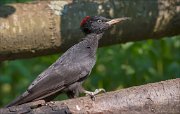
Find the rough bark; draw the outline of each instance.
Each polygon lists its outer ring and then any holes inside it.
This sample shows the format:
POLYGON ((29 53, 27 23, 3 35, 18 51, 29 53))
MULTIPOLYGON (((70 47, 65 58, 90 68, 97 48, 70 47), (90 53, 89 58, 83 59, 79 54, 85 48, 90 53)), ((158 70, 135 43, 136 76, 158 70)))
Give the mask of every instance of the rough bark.
POLYGON ((1 5, 0 8, 0 61, 19 58, 23 58, 44 55, 60 52, 65 50, 77 42, 84 36, 79 29, 79 25, 80 21, 84 16, 89 15, 100 15, 113 18, 118 17, 127 16, 132 18, 132 20, 116 26, 112 28, 110 32, 106 33, 100 43, 101 46, 127 42, 132 41, 144 40, 151 38, 156 39, 169 36, 178 35, 180 32, 180 13, 179 0, 134 0, 135 1, 127 0, 77 0, 63 0, 59 1, 42 1, 30 3, 18 4, 1 5))
POLYGON ((18 106, 14 106, 9 108, 4 108, 0 109, 0 113, 4 114, 5 113, 45 113, 49 114, 54 113, 60 113, 60 112, 65 114, 70 113, 80 113, 87 114, 91 113, 100 114, 105 113, 105 114, 109 113, 126 114, 180 114, 180 78, 176 78, 178 79, 174 79, 155 83, 144 85, 129 88, 106 93, 98 95, 95 100, 96 101, 92 101, 89 97, 84 97, 73 99, 66 100, 62 101, 56 101, 54 104, 48 103, 48 105, 41 106, 40 104, 41 104, 45 103, 42 101, 38 101, 18 106))

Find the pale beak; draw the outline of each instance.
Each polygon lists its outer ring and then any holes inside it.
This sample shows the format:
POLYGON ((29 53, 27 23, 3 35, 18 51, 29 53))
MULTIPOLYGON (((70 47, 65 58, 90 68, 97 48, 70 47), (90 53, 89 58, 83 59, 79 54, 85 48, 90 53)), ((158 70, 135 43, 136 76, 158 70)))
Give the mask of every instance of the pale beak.
POLYGON ((130 20, 132 19, 128 17, 125 17, 121 18, 116 18, 111 20, 107 22, 105 22, 111 26, 117 23, 119 23, 126 20, 130 20))

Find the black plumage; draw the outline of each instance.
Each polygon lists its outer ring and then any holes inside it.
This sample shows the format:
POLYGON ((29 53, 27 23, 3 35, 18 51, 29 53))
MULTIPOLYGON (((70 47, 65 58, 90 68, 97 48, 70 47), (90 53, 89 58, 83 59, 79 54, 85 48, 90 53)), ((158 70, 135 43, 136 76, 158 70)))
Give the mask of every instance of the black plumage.
POLYGON ((84 93, 92 95, 94 95, 99 92, 94 93, 84 90, 82 86, 81 86, 83 82, 89 75, 96 61, 96 51, 98 47, 98 41, 102 36, 105 31, 106 30, 112 25, 123 20, 129 19, 127 18, 119 18, 111 20, 100 16, 96 16, 92 17, 88 16, 83 19, 81 23, 81 27, 82 31, 86 34, 86 36, 82 41, 77 44, 76 44, 69 49, 55 62, 48 68, 37 77, 28 88, 24 93, 7 106, 8 107, 15 105, 19 105, 25 103, 37 100, 44 99, 45 101, 49 101, 53 99, 59 94, 63 92, 64 92, 71 98, 75 97, 79 95, 79 93, 84 93))

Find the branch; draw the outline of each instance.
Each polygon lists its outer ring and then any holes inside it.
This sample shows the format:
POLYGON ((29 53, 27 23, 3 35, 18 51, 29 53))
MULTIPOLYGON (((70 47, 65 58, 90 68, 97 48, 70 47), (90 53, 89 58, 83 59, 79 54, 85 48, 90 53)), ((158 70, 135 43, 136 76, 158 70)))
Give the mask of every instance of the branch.
POLYGON ((69 113, 85 113, 83 114, 92 113, 110 113, 137 114, 179 114, 180 112, 180 78, 176 78, 178 79, 174 79, 155 83, 144 85, 119 90, 98 95, 95 100, 96 101, 92 101, 89 97, 83 97, 61 101, 56 101, 54 104, 48 103, 50 105, 47 105, 41 106, 37 104, 43 104, 38 101, 8 108, 0 109, 0 113, 4 114, 5 113, 38 113, 48 113, 48 114, 57 112, 66 114, 69 113))
POLYGON ((147 1, 143 0, 138 1, 136 0, 132 1, 128 0, 111 0, 111 2, 106 0, 85 0, 81 1, 71 0, 63 0, 59 1, 42 1, 30 3, 22 4, 12 4, 8 5, 0 6, 0 61, 13 59, 30 57, 46 55, 64 51, 77 42, 83 37, 82 33, 79 29, 79 25, 80 21, 84 16, 89 15, 100 15, 113 18, 118 17, 128 16, 132 18, 132 21, 126 22, 121 25, 118 25, 112 28, 110 32, 106 33, 103 38, 100 42, 100 46, 110 45, 114 44, 123 43, 131 41, 136 41, 150 39, 150 38, 157 39, 164 37, 178 35, 180 34, 180 17, 179 4, 178 0, 151 0, 147 1))

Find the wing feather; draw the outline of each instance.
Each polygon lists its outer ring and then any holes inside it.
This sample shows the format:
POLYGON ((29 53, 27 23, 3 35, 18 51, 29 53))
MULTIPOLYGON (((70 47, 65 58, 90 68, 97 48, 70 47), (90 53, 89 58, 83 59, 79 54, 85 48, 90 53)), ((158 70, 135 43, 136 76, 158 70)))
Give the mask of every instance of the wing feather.
POLYGON ((17 105, 25 103, 31 101, 39 99, 42 99, 51 95, 62 90, 71 84, 76 82, 80 79, 83 78, 88 75, 95 63, 95 58, 88 58, 90 53, 89 52, 88 53, 89 49, 85 47, 83 49, 84 43, 80 42, 69 49, 53 64, 47 69, 38 76, 32 83, 28 88, 28 90, 9 105, 7 106, 17 105), (76 55, 79 54, 78 56, 76 55))

